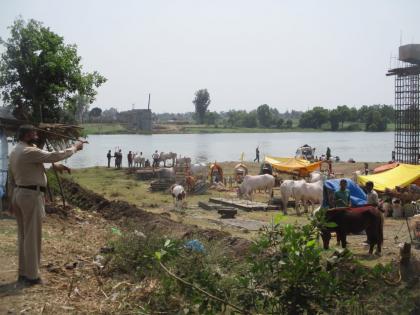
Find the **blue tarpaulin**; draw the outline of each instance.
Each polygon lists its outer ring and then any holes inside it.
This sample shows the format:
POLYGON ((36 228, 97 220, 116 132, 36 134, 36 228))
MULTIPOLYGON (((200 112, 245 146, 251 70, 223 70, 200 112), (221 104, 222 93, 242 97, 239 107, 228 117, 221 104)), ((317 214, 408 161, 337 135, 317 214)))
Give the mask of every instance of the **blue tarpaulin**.
MULTIPOLYGON (((367 202, 367 198, 366 194, 356 183, 349 179, 345 178, 347 182, 347 188, 350 192, 350 197, 352 206, 361 206, 366 204, 367 202)), ((331 180, 326 180, 324 184, 324 196, 323 205, 324 207, 328 207, 328 201, 327 190, 338 191, 340 188, 340 181, 343 179, 329 179, 331 180)))
POLYGON ((5 193, 5 191, 3 187, 1 185, 0 187, 0 199, 3 198, 3 197, 5 193))

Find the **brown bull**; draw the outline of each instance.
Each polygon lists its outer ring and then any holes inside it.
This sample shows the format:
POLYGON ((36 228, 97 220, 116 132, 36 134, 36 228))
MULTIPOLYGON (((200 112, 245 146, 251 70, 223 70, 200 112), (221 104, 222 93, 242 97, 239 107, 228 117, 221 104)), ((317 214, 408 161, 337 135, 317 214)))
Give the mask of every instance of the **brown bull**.
POLYGON ((369 245, 369 253, 372 254, 374 246, 377 245, 376 253, 381 253, 381 247, 383 243, 383 216, 377 208, 372 206, 364 206, 366 207, 354 208, 340 208, 328 210, 326 213, 326 221, 335 223, 337 226, 335 227, 323 229, 321 234, 325 250, 329 248, 329 242, 331 238, 331 232, 335 232, 337 235, 337 241, 341 243, 342 247, 346 248, 347 243, 346 238, 348 234, 357 234, 363 231, 366 231, 369 245))

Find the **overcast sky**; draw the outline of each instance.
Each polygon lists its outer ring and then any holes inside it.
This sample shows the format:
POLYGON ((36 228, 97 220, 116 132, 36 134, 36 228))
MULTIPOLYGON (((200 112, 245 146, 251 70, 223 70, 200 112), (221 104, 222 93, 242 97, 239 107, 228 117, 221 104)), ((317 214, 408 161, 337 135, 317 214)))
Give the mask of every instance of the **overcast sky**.
POLYGON ((181 112, 193 110, 192 99, 196 89, 208 88, 211 98, 210 110, 255 109, 258 105, 266 103, 282 112, 291 109, 304 110, 317 105, 328 107, 345 104, 358 106, 379 103, 393 104, 393 79, 385 76, 392 55, 396 56, 402 35, 402 43, 420 42, 420 0, 333 1, 313 0, 302 1, 190 0, 116 1, 92 0, 46 1, 0 0, 0 37, 9 38, 8 27, 19 14, 25 19, 33 18, 42 22, 64 38, 67 43, 76 43, 86 71, 97 70, 109 80, 99 89, 95 105, 104 109, 115 107, 120 110, 145 107, 150 91, 152 110, 156 112, 181 112))

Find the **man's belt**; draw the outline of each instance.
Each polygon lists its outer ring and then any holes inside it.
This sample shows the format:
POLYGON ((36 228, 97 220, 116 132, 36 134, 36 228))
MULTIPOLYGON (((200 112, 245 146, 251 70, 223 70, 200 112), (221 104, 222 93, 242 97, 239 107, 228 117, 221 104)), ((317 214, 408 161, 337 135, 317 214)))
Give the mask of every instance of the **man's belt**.
POLYGON ((46 187, 34 185, 22 186, 18 185, 15 187, 21 188, 33 190, 38 191, 38 190, 44 193, 46 192, 46 187))

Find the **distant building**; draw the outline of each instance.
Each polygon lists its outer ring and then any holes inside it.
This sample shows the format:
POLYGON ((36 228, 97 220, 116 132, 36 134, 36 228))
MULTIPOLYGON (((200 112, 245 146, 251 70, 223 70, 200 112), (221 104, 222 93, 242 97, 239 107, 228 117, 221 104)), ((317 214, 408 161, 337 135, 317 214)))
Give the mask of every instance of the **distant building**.
POLYGON ((121 123, 125 123, 129 129, 138 131, 151 132, 152 130, 152 113, 150 109, 135 109, 131 110, 118 113, 118 121, 121 123))

